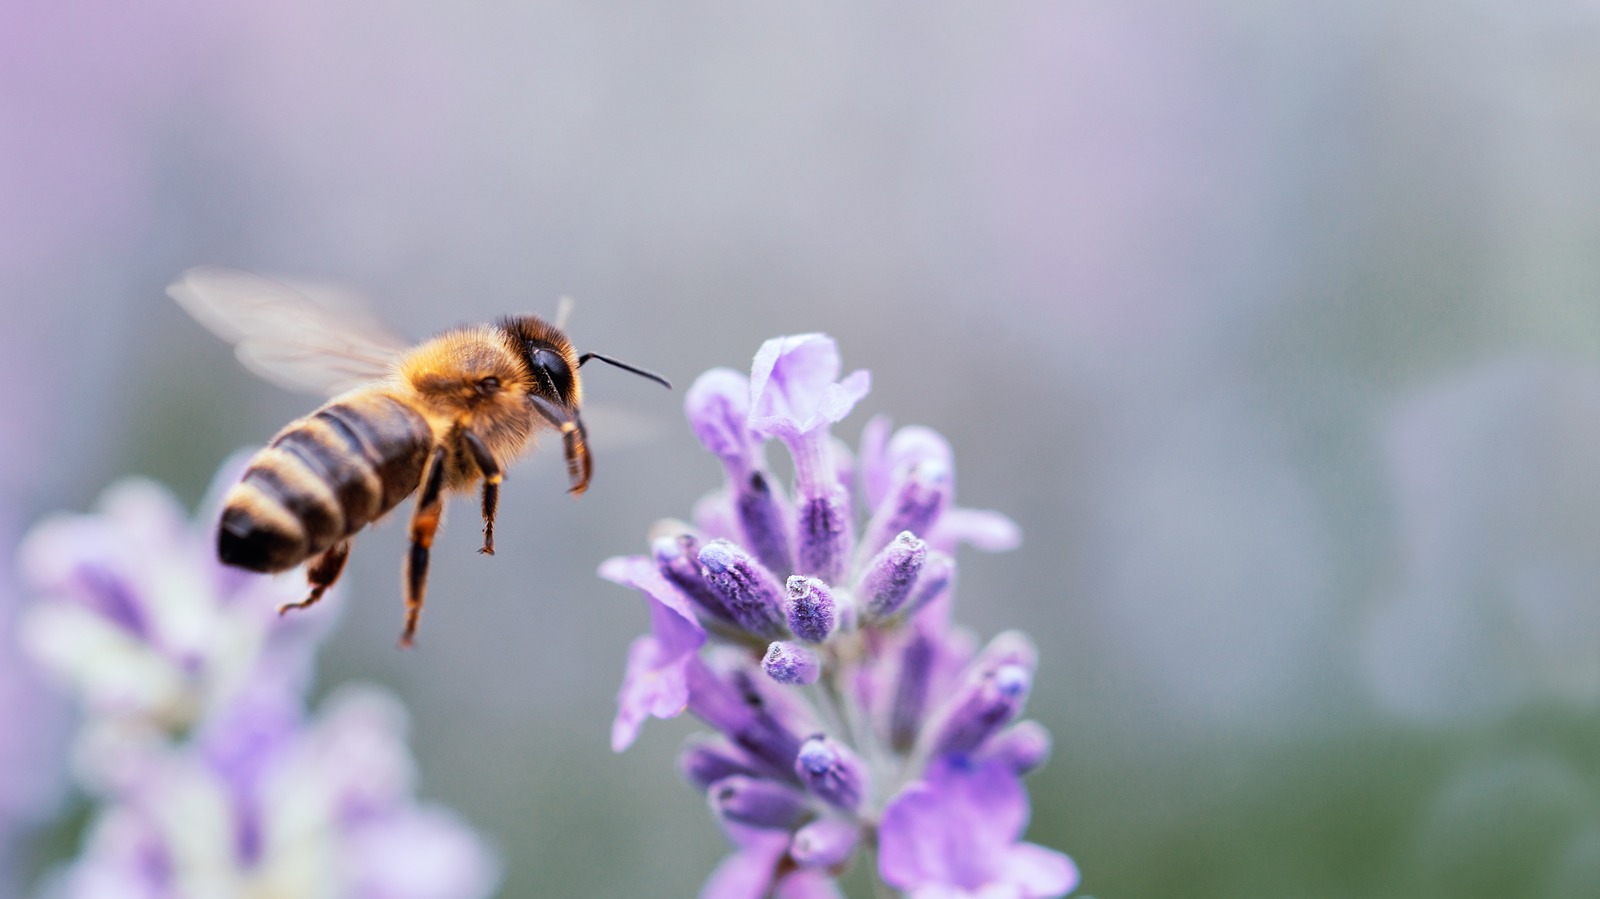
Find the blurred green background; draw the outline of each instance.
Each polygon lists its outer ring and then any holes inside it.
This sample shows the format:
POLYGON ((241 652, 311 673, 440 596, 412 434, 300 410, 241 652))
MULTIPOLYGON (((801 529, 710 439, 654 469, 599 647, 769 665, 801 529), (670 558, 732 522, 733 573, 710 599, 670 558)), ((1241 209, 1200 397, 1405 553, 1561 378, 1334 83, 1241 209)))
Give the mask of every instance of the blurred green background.
MULTIPOLYGON (((619 371, 586 371, 596 458, 594 487, 575 503, 550 452, 514 470, 503 493, 498 556, 480 558, 465 505, 440 539, 418 650, 396 650, 401 527, 381 525, 355 546, 341 628, 322 657, 321 685, 372 679, 397 689, 412 710, 424 796, 457 808, 501 847, 508 896, 692 895, 726 847, 696 794, 673 775, 673 754, 691 722, 654 722, 622 757, 605 743, 627 643, 647 626, 639 599, 593 576, 603 557, 640 550, 653 519, 682 515, 721 475, 681 422, 682 387, 713 364, 742 368, 765 337, 821 329, 839 339, 847 368, 872 368, 875 390, 838 432, 852 440, 871 413, 939 428, 956 446, 962 504, 1007 511, 1027 535, 1015 554, 963 557, 959 616, 982 633, 1027 628, 1043 649, 1030 711, 1056 734, 1056 758, 1032 778, 1033 840, 1071 853, 1095 897, 1572 897, 1600 895, 1600 67, 1600 7, 1591 1, 1258 3, 621 3, 20 0, 0 9, 0 529, 8 541, 45 510, 82 509, 115 477, 148 473, 196 502, 217 465, 315 404, 258 382, 162 294, 179 270, 202 261, 353 285, 411 336, 575 297, 574 341, 670 375, 674 396, 619 371)), ((39 824, 8 863, 33 872, 70 848, 70 824, 39 824)), ((16 735, 0 787, 50 768, 19 768, 50 734, 16 735)))

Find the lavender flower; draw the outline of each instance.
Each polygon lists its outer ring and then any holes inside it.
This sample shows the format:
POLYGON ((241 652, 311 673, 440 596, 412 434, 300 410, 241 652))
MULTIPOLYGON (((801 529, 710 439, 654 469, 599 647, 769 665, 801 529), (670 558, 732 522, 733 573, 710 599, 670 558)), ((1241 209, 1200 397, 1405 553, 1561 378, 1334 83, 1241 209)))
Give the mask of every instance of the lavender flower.
MULTIPOLYGON (((181 732, 229 701, 243 687, 271 679, 287 690, 303 689, 310 676, 312 654, 330 616, 276 616, 275 609, 283 602, 301 598, 302 586, 291 579, 263 579, 216 562, 208 513, 197 527, 167 490, 146 480, 128 479, 106 490, 94 515, 57 515, 38 523, 24 539, 19 550, 20 572, 36 598, 21 619, 21 640, 43 667, 74 686, 92 720, 150 727, 169 733, 181 732)), ((236 466, 230 464, 216 481, 226 483, 236 466)))
POLYGON ((630 746, 645 719, 691 712, 720 733, 694 738, 679 759, 683 776, 702 791, 736 849, 715 871, 700 895, 706 899, 840 895, 835 880, 860 852, 877 851, 876 876, 911 896, 1063 896, 1077 885, 1077 872, 1068 856, 1021 840, 1029 810, 1021 778, 1049 756, 1049 734, 1034 721, 1018 721, 1032 685, 1038 652, 1023 633, 1002 633, 979 652, 971 635, 951 623, 957 545, 1005 551, 1021 541, 1016 525, 999 513, 961 508, 955 501, 954 459, 947 440, 926 427, 891 429, 886 418, 869 421, 854 457, 829 431, 866 394, 871 376, 860 370, 843 379, 837 346, 823 334, 769 340, 758 352, 750 379, 719 368, 697 380, 686 408, 695 435, 723 462, 728 484, 696 505, 693 526, 668 520, 655 527, 651 555, 610 558, 600 575, 645 594, 653 632, 634 641, 613 730, 613 749, 630 746), (796 470, 792 496, 766 474, 763 440, 775 437, 787 447, 796 470))
POLYGON ((241 573, 217 565, 209 529, 194 526, 166 490, 146 481, 126 481, 107 491, 95 515, 56 517, 39 524, 21 545, 22 570, 38 598, 23 612, 23 637, 39 665, 73 690, 83 713, 74 754, 80 785, 97 804, 80 856, 53 874, 45 894, 63 899, 112 895, 154 899, 206 896, 320 896, 359 899, 475 899, 489 895, 499 879, 499 863, 477 835, 446 810, 418 804, 413 797, 414 769, 404 742, 405 713, 396 700, 373 688, 340 688, 313 719, 303 709, 314 650, 330 620, 326 614, 278 617, 276 606, 299 595, 300 584, 241 573))
POLYGON ((306 722, 297 702, 281 695, 252 697, 203 727, 192 745, 147 747, 125 760, 126 780, 95 816, 82 855, 56 876, 52 894, 63 899, 87 899, 108 894, 150 897, 273 895, 347 897, 354 899, 436 899, 489 896, 498 878, 496 860, 451 812, 417 804, 411 797, 414 771, 404 744, 405 714, 396 701, 378 690, 346 689, 330 698, 315 722, 306 722))

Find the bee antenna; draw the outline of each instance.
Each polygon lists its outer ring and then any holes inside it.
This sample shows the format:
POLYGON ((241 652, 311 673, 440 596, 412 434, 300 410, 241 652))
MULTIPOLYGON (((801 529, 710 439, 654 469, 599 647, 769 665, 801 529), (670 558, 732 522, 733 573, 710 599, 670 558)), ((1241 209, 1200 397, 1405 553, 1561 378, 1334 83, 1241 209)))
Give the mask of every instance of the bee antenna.
POLYGON ((597 359, 660 384, 668 389, 672 388, 671 383, 665 377, 631 365, 611 357, 602 354, 590 352, 580 355, 578 361, 579 368, 591 359, 597 359))

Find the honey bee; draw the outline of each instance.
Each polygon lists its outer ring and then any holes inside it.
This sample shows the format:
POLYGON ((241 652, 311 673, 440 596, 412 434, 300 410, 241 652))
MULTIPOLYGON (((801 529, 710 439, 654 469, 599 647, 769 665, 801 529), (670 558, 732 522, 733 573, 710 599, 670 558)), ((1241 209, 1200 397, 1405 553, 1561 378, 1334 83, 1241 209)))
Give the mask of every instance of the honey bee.
POLYGON ((310 591, 306 599, 280 607, 280 613, 314 605, 341 574, 354 534, 418 492, 410 523, 410 548, 404 564, 405 622, 400 644, 411 646, 425 597, 430 551, 447 493, 469 492, 480 483, 484 541, 480 552, 492 555, 499 488, 506 467, 532 447, 537 431, 548 426, 561 435, 572 495, 586 491, 592 467, 582 416, 581 366, 597 359, 671 388, 661 376, 598 353, 577 354, 560 326, 533 315, 509 316, 494 323, 455 328, 414 346, 394 337, 340 296, 217 266, 186 270, 167 292, 199 322, 232 344, 244 366, 283 387, 320 392, 332 397, 315 411, 288 424, 251 458, 241 480, 226 495, 217 533, 217 552, 222 563, 258 572, 281 572, 306 562, 310 591))

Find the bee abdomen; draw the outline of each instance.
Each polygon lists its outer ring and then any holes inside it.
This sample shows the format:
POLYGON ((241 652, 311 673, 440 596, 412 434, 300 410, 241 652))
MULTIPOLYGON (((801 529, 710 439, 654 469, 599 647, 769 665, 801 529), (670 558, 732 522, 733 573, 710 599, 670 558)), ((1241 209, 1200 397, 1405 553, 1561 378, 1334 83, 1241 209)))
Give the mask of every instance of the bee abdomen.
POLYGON ((431 431, 423 417, 384 394, 372 393, 345 398, 291 424, 252 459, 240 483, 228 494, 218 536, 218 555, 224 563, 259 571, 281 571, 323 551, 394 507, 417 487, 431 442, 431 431))

